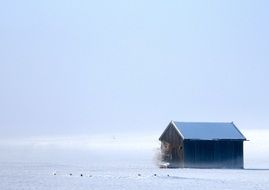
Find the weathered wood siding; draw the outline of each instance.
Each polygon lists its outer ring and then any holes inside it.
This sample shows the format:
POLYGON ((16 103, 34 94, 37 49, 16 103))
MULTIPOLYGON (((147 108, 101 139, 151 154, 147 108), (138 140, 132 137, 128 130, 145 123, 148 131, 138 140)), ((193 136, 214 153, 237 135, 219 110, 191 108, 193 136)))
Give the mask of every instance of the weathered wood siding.
POLYGON ((178 132, 172 124, 169 124, 168 128, 166 130, 160 139, 162 141, 164 141, 170 144, 177 145, 182 144, 183 139, 181 137, 178 133, 178 132))
POLYGON ((170 162, 175 167, 183 167, 184 158, 183 151, 183 141, 182 137, 178 134, 178 132, 174 127, 172 124, 170 124, 167 129, 159 140, 162 141, 162 152, 164 161, 170 162))
POLYGON ((243 141, 221 140, 184 140, 184 167, 210 168, 243 168, 243 141))

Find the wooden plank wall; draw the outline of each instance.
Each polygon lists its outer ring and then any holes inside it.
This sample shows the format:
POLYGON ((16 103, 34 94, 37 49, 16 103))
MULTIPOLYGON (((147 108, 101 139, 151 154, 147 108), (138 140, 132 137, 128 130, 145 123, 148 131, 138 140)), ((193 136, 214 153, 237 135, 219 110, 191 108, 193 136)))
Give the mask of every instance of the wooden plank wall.
POLYGON ((176 145, 182 144, 183 139, 180 136, 174 127, 173 125, 172 127, 171 123, 165 132, 160 140, 163 141, 164 141, 171 144, 176 145))
POLYGON ((229 140, 225 141, 223 140, 219 141, 195 140, 184 140, 184 167, 210 168, 243 168, 243 141, 235 141, 229 140))
POLYGON ((167 129, 163 135, 160 140, 162 141, 162 153, 164 160, 165 161, 169 162, 174 167, 183 167, 183 158, 184 160, 183 153, 183 140, 174 127, 175 126, 170 125, 167 129))

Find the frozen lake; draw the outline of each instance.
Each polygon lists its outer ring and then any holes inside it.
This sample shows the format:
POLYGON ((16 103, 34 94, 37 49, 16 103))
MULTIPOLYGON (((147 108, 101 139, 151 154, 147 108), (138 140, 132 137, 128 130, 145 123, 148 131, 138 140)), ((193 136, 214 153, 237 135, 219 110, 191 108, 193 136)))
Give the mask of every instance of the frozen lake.
POLYGON ((172 189, 252 189, 269 189, 268 182, 269 170, 224 170, 208 169, 204 170, 196 169, 167 169, 147 168, 125 167, 97 168, 84 166, 62 165, 39 163, 23 164, 19 163, 5 164, 1 163, 0 182, 0 189, 53 189, 126 189, 163 189, 167 188, 172 189), (54 177, 53 172, 57 172, 54 177), (68 175, 72 172, 72 176, 68 175), (83 177, 79 176, 83 173, 83 177), (137 175, 141 173, 141 177, 137 175))
MULTIPOLYGON (((83 189, 126 189, 130 190, 135 189, 163 189, 167 188, 172 189, 239 189, 269 189, 269 159, 268 146, 259 140, 253 140, 245 143, 245 170, 219 169, 158 169, 156 160, 159 143, 153 138, 146 137, 135 141, 131 138, 114 136, 105 141, 99 137, 92 138, 87 141, 88 137, 73 138, 29 139, 18 142, 10 141, 2 141, 0 148, 1 152, 0 165, 0 190, 35 189, 60 189, 74 189, 78 190, 83 189)), ((262 138, 256 138, 255 135, 263 135, 267 137, 268 133, 251 132, 245 135, 257 139, 264 139, 262 138)))

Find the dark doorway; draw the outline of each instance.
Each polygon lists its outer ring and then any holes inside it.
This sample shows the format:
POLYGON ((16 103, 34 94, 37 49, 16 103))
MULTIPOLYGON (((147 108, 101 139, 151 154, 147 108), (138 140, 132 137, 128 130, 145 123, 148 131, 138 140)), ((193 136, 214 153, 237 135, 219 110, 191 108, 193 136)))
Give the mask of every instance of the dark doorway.
POLYGON ((172 150, 171 154, 172 156, 172 161, 179 161, 180 156, 179 155, 179 149, 175 147, 173 147, 172 150))

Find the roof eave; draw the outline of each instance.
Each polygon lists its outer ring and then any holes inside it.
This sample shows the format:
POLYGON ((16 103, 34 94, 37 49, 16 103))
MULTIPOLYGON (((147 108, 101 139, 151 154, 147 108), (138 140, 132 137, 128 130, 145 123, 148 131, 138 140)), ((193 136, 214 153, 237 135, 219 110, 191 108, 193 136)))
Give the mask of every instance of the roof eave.
POLYGON ((184 141, 184 137, 177 127, 173 120, 171 120, 171 121, 166 128, 162 134, 159 138, 159 140, 160 142, 163 136, 166 132, 170 126, 171 125, 175 128, 178 133, 182 138, 184 141))
POLYGON ((246 139, 206 139, 192 138, 193 139, 187 138, 189 139, 183 139, 186 140, 197 140, 204 141, 202 140, 207 141, 249 141, 246 139))
POLYGON ((165 134, 169 127, 172 121, 171 121, 165 129, 161 136, 160 135, 159 140, 160 142, 162 138, 164 134, 165 134))
POLYGON ((174 127, 183 140, 185 139, 183 135, 180 131, 176 125, 173 120, 171 122, 174 127))
POLYGON ((247 139, 242 133, 236 126, 233 121, 232 123, 236 130, 240 133, 243 138, 241 139, 245 139, 243 140, 247 141, 247 139))

